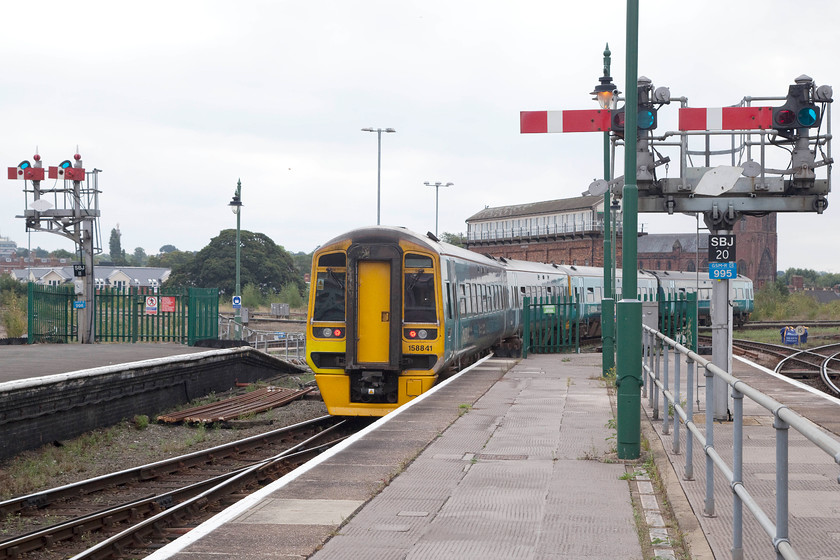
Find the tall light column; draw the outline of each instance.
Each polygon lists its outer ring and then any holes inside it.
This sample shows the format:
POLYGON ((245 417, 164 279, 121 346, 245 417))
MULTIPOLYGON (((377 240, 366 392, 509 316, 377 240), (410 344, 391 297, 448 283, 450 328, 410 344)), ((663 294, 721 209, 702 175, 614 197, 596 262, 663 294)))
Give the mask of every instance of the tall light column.
POLYGON ((437 182, 433 183, 427 182, 423 182, 427 186, 431 186, 435 187, 435 236, 438 237, 438 227, 439 205, 438 193, 440 187, 449 187, 455 184, 450 182, 445 183, 437 182))
MULTIPOLYGON (((615 301, 612 289, 612 256, 610 199, 612 195, 608 186, 604 196, 604 273, 604 295, 602 299, 602 311, 601 315, 602 329, 602 372, 605 377, 615 365, 615 324, 614 317, 615 301)), ((603 53, 604 57, 603 76, 599 78, 599 83, 592 93, 599 103, 602 110, 609 111, 614 108, 616 96, 619 93, 610 76, 610 57, 611 53, 607 44, 603 53)), ((611 178, 610 155, 610 131, 606 130, 604 134, 604 180, 608 182, 611 178)))
POLYGON ((394 133, 397 131, 392 128, 375 128, 370 127, 361 129, 362 131, 371 132, 376 132, 378 141, 377 142, 378 146, 377 171, 377 225, 380 225, 380 203, 381 181, 381 138, 382 132, 389 133, 394 133))
MULTIPOLYGON (((235 193, 229 205, 232 211, 237 216, 236 231, 235 264, 235 291, 234 296, 241 296, 240 277, 240 231, 241 209, 242 205, 241 198, 241 180, 238 180, 235 193)), ((240 301, 240 306, 235 308, 235 336, 236 340, 241 340, 242 329, 241 314, 241 298, 240 301)))

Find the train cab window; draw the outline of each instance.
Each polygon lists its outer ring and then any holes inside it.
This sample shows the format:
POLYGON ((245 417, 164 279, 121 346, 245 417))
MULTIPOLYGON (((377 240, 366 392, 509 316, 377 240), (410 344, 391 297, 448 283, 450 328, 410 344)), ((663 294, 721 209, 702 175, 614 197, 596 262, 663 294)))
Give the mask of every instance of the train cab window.
POLYGON ((405 257, 404 280, 404 322, 434 323, 437 321, 435 294, 435 288, 433 264, 431 257, 408 253, 405 257))
POLYGON ((587 288, 586 298, 586 302, 589 303, 594 303, 595 301, 595 291, 593 287, 588 287, 590 288, 587 288))
POLYGON ((328 253, 330 254, 325 254, 319 257, 318 264, 319 267, 325 267, 342 268, 346 267, 346 255, 343 253, 328 253))
POLYGON ((316 281, 316 292, 313 313, 313 321, 345 321, 345 272, 329 268, 325 271, 318 271, 316 281))

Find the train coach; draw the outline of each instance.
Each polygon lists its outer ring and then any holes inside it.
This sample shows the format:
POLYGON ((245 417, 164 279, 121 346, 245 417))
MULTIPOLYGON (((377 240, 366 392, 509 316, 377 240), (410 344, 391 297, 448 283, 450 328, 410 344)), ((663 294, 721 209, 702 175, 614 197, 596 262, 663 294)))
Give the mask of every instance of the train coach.
MULTIPOLYGON (((313 254, 306 336, 306 355, 330 414, 348 416, 381 416, 430 389, 448 367, 468 363, 487 351, 521 335, 523 299, 567 295, 577 302, 582 336, 600 335, 601 300, 603 296, 603 272, 602 268, 538 263, 489 257, 442 242, 431 234, 422 236, 400 227, 377 226, 357 229, 328 241, 313 254)), ((638 271, 638 297, 643 300, 666 299, 697 290, 701 322, 708 314, 712 280, 699 279, 696 273, 638 271)), ((743 322, 752 310, 752 283, 745 276, 731 282, 736 321, 743 322)), ((615 280, 621 294, 621 270, 615 280)))
POLYGON ((447 367, 468 361, 520 332, 522 296, 538 297, 555 295, 569 289, 568 273, 558 266, 491 258, 440 241, 430 234, 422 236, 398 227, 377 226, 355 230, 327 242, 313 253, 306 347, 307 357, 330 415, 381 416, 428 390, 447 367))

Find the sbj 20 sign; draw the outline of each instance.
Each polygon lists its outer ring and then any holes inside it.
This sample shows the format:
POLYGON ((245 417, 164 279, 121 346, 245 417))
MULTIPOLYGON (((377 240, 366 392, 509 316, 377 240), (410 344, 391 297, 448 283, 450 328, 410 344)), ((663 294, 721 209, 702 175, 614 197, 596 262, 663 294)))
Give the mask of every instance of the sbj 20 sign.
POLYGON ((722 235, 712 234, 709 236, 708 251, 708 262, 736 262, 736 252, 735 235, 722 235))

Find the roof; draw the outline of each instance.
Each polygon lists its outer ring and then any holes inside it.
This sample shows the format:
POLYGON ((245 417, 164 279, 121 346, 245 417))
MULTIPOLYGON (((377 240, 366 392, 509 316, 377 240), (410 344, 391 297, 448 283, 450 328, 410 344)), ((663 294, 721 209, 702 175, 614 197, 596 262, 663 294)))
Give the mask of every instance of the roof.
POLYGON ((550 214, 580 210, 591 210, 602 204, 604 196, 583 196, 573 198, 561 199, 489 208, 485 208, 467 219, 466 223, 477 221, 504 218, 550 214))
POLYGON ((692 233, 690 234, 649 234, 638 237, 637 248, 637 253, 669 253, 673 252, 675 243, 679 242, 682 251, 692 253, 708 251, 708 235, 699 235, 699 252, 698 249, 698 236, 692 233))
MULTIPOLYGON (((95 265, 94 270, 95 278, 105 281, 121 273, 127 277, 131 283, 149 287, 153 280, 158 284, 167 280, 171 272, 170 268, 156 267, 124 267, 100 265, 95 265)), ((74 279, 73 266, 51 268, 39 267, 16 269, 11 271, 17 280, 24 280, 29 278, 30 270, 33 276, 37 281, 53 271, 67 281, 74 279)))

